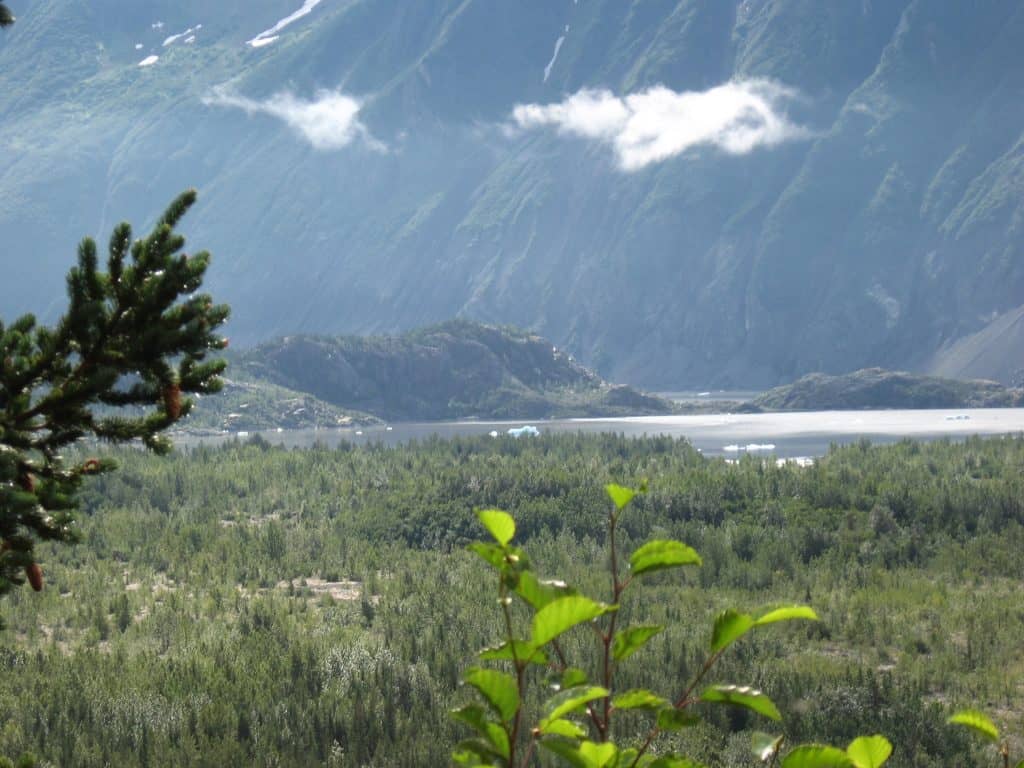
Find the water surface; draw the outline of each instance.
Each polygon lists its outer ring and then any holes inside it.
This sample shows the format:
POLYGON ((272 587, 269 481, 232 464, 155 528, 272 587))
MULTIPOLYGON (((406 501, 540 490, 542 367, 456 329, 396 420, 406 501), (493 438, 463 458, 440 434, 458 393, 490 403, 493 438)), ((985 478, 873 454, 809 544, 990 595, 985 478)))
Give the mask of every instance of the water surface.
MULTIPOLYGON (((319 442, 333 447, 343 440, 358 444, 381 443, 391 445, 438 436, 442 438, 492 434, 507 438, 507 430, 529 424, 542 432, 616 433, 628 436, 661 435, 686 438, 706 455, 735 458, 746 453, 784 458, 825 455, 831 443, 846 444, 866 439, 874 443, 890 443, 906 438, 930 440, 946 437, 960 439, 970 436, 1024 433, 1024 408, 998 409, 829 411, 786 413, 657 416, 593 419, 564 419, 544 421, 462 421, 406 423, 361 428, 266 431, 257 433, 273 444, 289 447, 307 447, 319 442)), ((250 432, 207 437, 180 437, 175 442, 184 446, 248 437, 250 432)))

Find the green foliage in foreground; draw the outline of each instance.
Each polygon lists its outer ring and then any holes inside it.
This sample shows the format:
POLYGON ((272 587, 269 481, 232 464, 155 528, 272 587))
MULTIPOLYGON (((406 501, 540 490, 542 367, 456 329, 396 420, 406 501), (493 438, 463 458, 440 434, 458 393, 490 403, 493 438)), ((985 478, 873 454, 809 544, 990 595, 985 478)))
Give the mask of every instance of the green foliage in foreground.
MULTIPOLYGON (((503 618, 503 643, 480 651, 480 659, 501 662, 508 672, 474 666, 465 673, 465 682, 477 690, 486 707, 470 704, 455 710, 452 715, 479 733, 478 737, 461 741, 452 754, 457 763, 475 768, 529 766, 538 745, 574 768, 701 768, 695 760, 672 752, 658 754, 656 740, 660 736, 694 726, 702 719, 696 710, 702 704, 721 704, 744 708, 771 721, 782 720, 778 708, 766 694, 749 686, 705 682, 728 647, 756 628, 794 620, 819 620, 809 606, 791 605, 772 609, 757 618, 728 608, 715 618, 705 661, 669 698, 642 687, 619 691, 614 681, 620 665, 666 628, 658 623, 617 626, 618 612, 634 580, 660 571, 703 564, 695 549, 673 539, 655 539, 635 548, 623 570, 615 535, 617 525, 636 492, 613 483, 605 486, 612 503, 607 519, 609 602, 593 601, 560 581, 538 579, 525 552, 511 543, 515 533, 514 518, 501 510, 483 510, 476 515, 497 543, 472 543, 469 548, 497 572, 498 603, 503 618), (562 646, 562 636, 578 627, 592 629, 597 649, 583 663, 570 660, 562 646), (554 691, 533 718, 526 710, 526 695, 539 683, 554 691), (642 713, 642 720, 613 740, 619 720, 631 713, 642 713), (514 616, 519 606, 525 606, 528 622, 514 616), (515 625, 529 623, 529 635, 515 625), (590 672, 580 668, 589 661, 590 672)), ((893 747, 883 736, 857 737, 845 751, 822 745, 798 745, 781 759, 782 768, 876 768, 887 762, 893 747)), ((752 743, 755 756, 774 765, 782 755, 784 736, 753 732, 752 743)))
MULTIPOLYGON (((1 606, 10 629, 0 635, 0 754, 34 753, 52 765, 440 766, 466 731, 447 714, 475 697, 459 680, 495 636, 494 570, 463 547, 480 536, 475 510, 515 509, 515 543, 528 551, 536 574, 557 575, 588 596, 607 592, 606 483, 649 484, 617 524, 616 541, 630 555, 650 539, 683 541, 701 555, 702 566, 644 574, 631 585, 617 612, 618 627, 664 625, 614 673, 618 689, 663 692, 692 679, 708 656, 713 622, 728 608, 756 619, 778 605, 812 604, 821 619, 747 634, 716 662, 714 682, 750 684, 770 697, 783 717, 777 731, 789 745, 813 742, 846 746, 861 734, 884 734, 895 747, 884 768, 955 768, 996 765, 996 749, 945 722, 959 707, 976 706, 990 712, 1016 757, 1021 753, 1024 691, 1024 561, 1024 439, 838 448, 809 469, 746 458, 734 465, 704 458, 683 441, 561 435, 529 439, 441 439, 398 448, 276 449, 257 441, 179 452, 157 460, 141 451, 113 450, 121 471, 89 479, 81 491, 80 545, 38 545, 49 583, 42 593, 16 589, 1 606)), ((666 736, 658 749, 686 754, 712 768, 757 767, 748 734, 772 722, 747 709, 708 704, 702 722, 666 736)), ((558 638, 572 659, 586 658, 594 639, 577 629, 558 638)), ((614 738, 641 733, 643 710, 624 713, 614 738)), ((533 713, 545 698, 537 693, 526 702, 533 713)))
MULTIPOLYGON (((998 751, 1005 768, 1009 768, 1011 761, 1011 750, 1009 741, 1001 741, 999 730, 989 717, 985 714, 976 710, 962 710, 949 718, 948 723, 966 727, 994 744, 998 744, 998 751)), ((1024 768, 1024 758, 1016 764, 1016 768, 1024 768)))

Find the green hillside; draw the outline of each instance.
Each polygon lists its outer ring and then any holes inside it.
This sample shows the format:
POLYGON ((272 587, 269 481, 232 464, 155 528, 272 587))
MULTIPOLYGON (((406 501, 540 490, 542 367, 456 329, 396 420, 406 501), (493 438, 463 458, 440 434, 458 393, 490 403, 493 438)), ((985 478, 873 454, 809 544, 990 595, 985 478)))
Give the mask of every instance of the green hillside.
POLYGON ((818 373, 805 375, 795 382, 769 390, 751 401, 754 406, 771 410, 831 410, 897 408, 907 409, 1020 407, 1024 400, 1024 389, 1006 387, 993 381, 977 380, 966 381, 876 369, 860 370, 849 374, 833 376, 818 373))
POLYGON ((501 328, 463 321, 455 321, 397 336, 345 337, 293 336, 270 342, 238 356, 232 370, 255 383, 268 382, 302 392, 349 411, 364 412, 388 420, 433 420, 471 417, 492 418, 529 418, 632 415, 670 413, 675 408, 667 401, 608 383, 539 336, 505 327, 501 328))

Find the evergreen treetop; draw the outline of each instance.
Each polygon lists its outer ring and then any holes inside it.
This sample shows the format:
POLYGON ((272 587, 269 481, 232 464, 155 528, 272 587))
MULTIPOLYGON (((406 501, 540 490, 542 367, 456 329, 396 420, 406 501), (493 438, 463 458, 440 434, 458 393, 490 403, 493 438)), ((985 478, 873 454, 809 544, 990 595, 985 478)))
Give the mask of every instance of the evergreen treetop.
POLYGON ((54 328, 40 325, 28 314, 5 327, 0 321, 0 596, 27 577, 35 590, 42 588, 42 573, 32 553, 35 540, 73 541, 74 495, 84 476, 112 470, 112 460, 89 459, 69 466, 60 452, 73 442, 90 438, 116 443, 138 440, 155 453, 166 453, 171 443, 161 433, 188 414, 193 402, 182 394, 218 392, 225 361, 205 359, 209 351, 223 349, 228 342, 216 333, 230 311, 198 291, 211 256, 204 251, 190 256, 180 252, 186 241, 173 229, 197 198, 190 189, 172 202, 146 238, 133 241, 129 224, 116 226, 110 241, 106 272, 99 271, 96 244, 88 237, 78 246, 78 264, 67 275, 69 306, 54 328))

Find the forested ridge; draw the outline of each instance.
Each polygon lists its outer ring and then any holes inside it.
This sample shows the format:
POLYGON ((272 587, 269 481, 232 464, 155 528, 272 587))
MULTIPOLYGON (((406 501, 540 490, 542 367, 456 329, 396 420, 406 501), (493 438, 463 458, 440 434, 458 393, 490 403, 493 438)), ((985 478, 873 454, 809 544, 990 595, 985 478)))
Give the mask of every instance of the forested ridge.
MULTIPOLYGON (((1024 438, 838 448, 809 468, 746 457, 737 464, 705 459, 682 440, 567 436, 436 440, 398 448, 278 449, 260 440, 185 451, 159 461, 133 450, 115 452, 122 471, 92 479, 82 493, 80 545, 36 547, 49 583, 39 595, 16 589, 3 606, 8 628, 0 638, 0 754, 32 751, 54 765, 444 765, 461 732, 447 712, 468 697, 456 683, 479 649, 495 640, 496 611, 484 568, 462 546, 480 535, 473 510, 494 506, 512 511, 537 569, 589 590, 603 555, 604 482, 649 483, 620 530, 626 550, 653 534, 678 538, 699 550, 705 564, 684 579, 658 576, 640 589, 625 618, 669 624, 621 675, 628 686, 685 677, 702 658, 709 619, 728 605, 749 611, 797 601, 812 604, 823 620, 744 641, 722 664, 723 675, 754 682, 779 704, 790 739, 843 743, 860 733, 884 733, 897 747, 889 766, 989 765, 994 757, 944 722, 953 709, 972 703, 993 712, 1009 733, 1021 733, 1024 542, 1024 438)), ((753 765, 747 730, 763 726, 744 710, 707 711, 706 724, 681 733, 689 753, 713 766, 753 765)))

